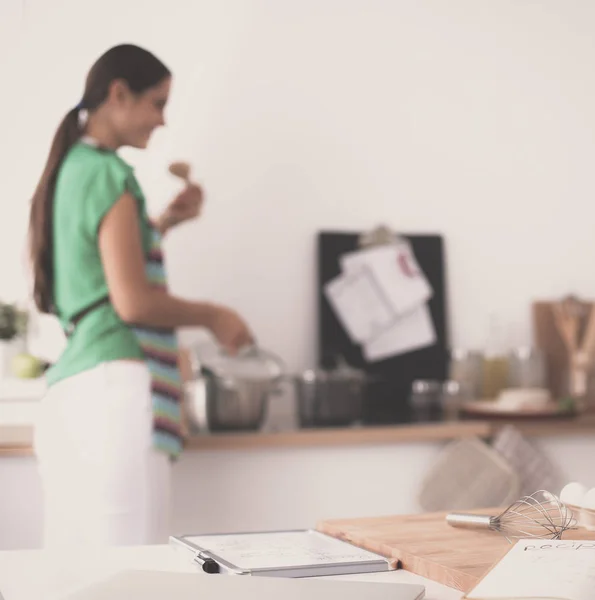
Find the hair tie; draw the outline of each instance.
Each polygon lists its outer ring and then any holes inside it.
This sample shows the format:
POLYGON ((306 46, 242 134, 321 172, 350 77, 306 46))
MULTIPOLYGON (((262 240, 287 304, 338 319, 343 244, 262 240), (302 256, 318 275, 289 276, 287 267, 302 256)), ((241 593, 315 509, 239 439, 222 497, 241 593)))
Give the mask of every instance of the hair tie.
POLYGON ((77 105, 78 113, 77 118, 78 116, 78 126, 80 130, 84 130, 85 127, 88 121, 89 115, 88 110, 82 107, 81 104, 83 103, 79 103, 79 105, 77 105))

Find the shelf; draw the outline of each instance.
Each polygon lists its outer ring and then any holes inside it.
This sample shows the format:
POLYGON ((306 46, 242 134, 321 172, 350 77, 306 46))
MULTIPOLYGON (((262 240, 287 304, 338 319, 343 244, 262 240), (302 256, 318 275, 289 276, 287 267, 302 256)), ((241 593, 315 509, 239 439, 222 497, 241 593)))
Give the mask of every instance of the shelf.
POLYGON ((5 378, 0 379, 0 402, 5 401, 31 401, 38 402, 44 396, 46 389, 46 381, 44 376, 39 378, 31 379, 5 378))
MULTIPOLYGON (((494 436, 500 428, 508 424, 516 426, 522 434, 528 437, 556 437, 590 435, 595 434, 595 413, 572 419, 563 419, 500 421, 476 420, 420 424, 408 424, 384 426, 366 426, 339 428, 301 429, 272 432, 235 432, 199 435, 187 437, 186 451, 219 451, 223 450, 310 447, 328 447, 374 445, 407 444, 438 442, 473 437, 488 439, 494 436)), ((0 456, 31 456, 32 426, 7 426, 0 426, 0 456)))
POLYGON ((484 437, 489 434, 490 429, 488 423, 477 421, 464 422, 392 425, 393 426, 370 426, 339 428, 302 429, 269 433, 248 432, 244 433, 228 433, 201 435, 188 438, 187 448, 191 450, 212 450, 251 448, 335 446, 356 445, 380 445, 400 443, 417 443, 449 440, 475 436, 484 437))

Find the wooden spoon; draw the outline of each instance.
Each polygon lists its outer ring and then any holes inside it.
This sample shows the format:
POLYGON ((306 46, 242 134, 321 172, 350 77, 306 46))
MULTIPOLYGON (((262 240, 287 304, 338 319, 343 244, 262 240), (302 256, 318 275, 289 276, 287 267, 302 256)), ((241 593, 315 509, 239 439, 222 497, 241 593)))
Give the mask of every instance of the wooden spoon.
POLYGON ((582 398, 587 391, 587 377, 591 354, 595 341, 595 323, 593 317, 593 306, 589 308, 575 298, 571 296, 553 305, 555 322, 567 348, 569 367, 569 372, 570 393, 582 398), (591 313, 582 342, 579 345, 579 331, 583 320, 587 313, 591 313))
POLYGON ((188 162, 175 162, 170 164, 169 168, 169 172, 175 176, 183 180, 188 184, 190 183, 190 176, 191 168, 188 162))
POLYGON ((578 337, 580 320, 583 314, 583 307, 579 301, 572 297, 568 297, 559 302, 554 304, 553 309, 556 323, 569 353, 575 352, 578 347, 578 337))

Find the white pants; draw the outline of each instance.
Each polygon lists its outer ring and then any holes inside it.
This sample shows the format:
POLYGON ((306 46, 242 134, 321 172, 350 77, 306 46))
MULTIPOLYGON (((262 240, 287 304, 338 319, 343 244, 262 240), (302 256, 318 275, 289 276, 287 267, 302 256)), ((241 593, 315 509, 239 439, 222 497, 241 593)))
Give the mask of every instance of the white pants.
POLYGON ((149 370, 143 362, 113 361, 61 381, 51 387, 42 402, 36 427, 34 445, 38 461, 44 499, 44 546, 54 548, 61 546, 100 546, 166 543, 169 533, 170 460, 165 454, 153 449, 151 440, 152 414, 149 370))

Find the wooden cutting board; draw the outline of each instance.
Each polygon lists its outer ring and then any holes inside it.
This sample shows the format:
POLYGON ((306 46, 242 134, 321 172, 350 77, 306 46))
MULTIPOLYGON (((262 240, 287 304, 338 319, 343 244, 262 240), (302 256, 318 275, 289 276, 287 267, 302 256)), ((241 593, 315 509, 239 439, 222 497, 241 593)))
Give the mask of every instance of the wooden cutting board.
MULTIPOLYGON (((322 521, 317 527, 319 531, 395 560, 393 566, 400 562, 403 569, 464 592, 469 592, 490 569, 512 546, 497 532, 481 532, 453 528, 445 523, 446 513, 428 513, 420 515, 406 515, 370 518, 322 521)), ((566 532, 565 539, 595 539, 595 531, 580 529, 566 532)), ((499 514, 502 509, 493 510, 479 511, 488 514, 499 514)))

